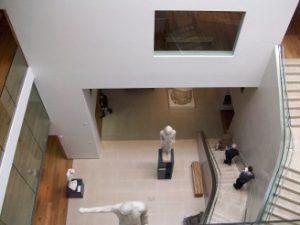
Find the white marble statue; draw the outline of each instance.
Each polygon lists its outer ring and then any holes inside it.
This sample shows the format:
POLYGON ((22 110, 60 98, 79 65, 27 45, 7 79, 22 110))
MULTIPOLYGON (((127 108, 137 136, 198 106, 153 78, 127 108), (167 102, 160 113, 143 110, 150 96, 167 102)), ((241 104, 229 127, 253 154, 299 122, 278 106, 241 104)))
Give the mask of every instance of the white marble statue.
POLYGON ((164 129, 160 131, 161 147, 161 148, 163 152, 163 156, 162 158, 164 162, 168 162, 171 161, 171 148, 172 150, 175 143, 175 140, 176 132, 172 127, 168 125, 164 129))
POLYGON ((68 188, 69 188, 74 191, 76 190, 78 184, 77 180, 72 180, 74 176, 75 172, 75 170, 71 168, 69 170, 68 168, 66 175, 68 183, 68 188))
POLYGON ((119 225, 148 225, 147 211, 147 207, 146 206, 143 202, 135 201, 129 201, 121 203, 120 203, 113 205, 102 206, 98 207, 86 208, 79 208, 79 212, 82 213, 101 213, 112 212, 116 214, 119 219, 119 225))

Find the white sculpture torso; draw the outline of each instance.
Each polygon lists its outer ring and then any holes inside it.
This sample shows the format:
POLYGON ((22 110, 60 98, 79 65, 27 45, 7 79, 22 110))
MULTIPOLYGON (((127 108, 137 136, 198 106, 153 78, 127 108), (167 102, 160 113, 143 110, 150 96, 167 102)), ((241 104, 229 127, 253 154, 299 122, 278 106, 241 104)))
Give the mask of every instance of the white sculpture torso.
POLYGON ((147 207, 146 206, 143 202, 135 201, 127 201, 129 202, 120 203, 113 205, 104 206, 88 208, 81 208, 80 207, 79 212, 84 213, 99 213, 112 212, 116 214, 118 216, 119 220, 119 225, 148 225, 147 211, 147 207))
POLYGON ((68 169, 67 174, 66 172, 66 176, 68 181, 68 188, 69 188, 74 191, 77 189, 78 182, 76 181, 78 180, 72 180, 74 176, 75 172, 75 170, 73 169, 68 169))
POLYGON ((162 130, 160 132, 161 146, 163 153, 163 157, 162 157, 164 162, 168 162, 171 161, 171 148, 172 150, 175 143, 175 140, 176 132, 171 126, 167 126, 162 130))

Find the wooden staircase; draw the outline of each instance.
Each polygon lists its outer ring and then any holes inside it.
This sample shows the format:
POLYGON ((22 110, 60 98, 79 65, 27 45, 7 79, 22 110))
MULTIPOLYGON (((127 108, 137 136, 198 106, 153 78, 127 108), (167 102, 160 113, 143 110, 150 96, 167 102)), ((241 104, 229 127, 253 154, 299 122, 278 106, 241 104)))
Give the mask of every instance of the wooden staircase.
POLYGON ((291 128, 294 141, 294 150, 293 154, 289 156, 287 162, 291 162, 284 168, 282 178, 279 184, 279 189, 275 195, 275 201, 272 203, 271 212, 269 212, 269 216, 268 220, 287 220, 300 219, 300 59, 286 59, 285 62, 286 82, 287 86, 287 96, 290 114, 291 122, 291 128))

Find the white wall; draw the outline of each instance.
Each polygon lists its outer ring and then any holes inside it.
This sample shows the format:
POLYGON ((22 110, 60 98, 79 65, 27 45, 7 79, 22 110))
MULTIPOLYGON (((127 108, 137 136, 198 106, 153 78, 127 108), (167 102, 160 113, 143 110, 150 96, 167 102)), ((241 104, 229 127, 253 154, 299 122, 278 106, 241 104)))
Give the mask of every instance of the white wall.
POLYGON ((259 88, 257 89, 245 89, 243 95, 239 89, 232 89, 231 92, 235 113, 232 124, 230 128, 233 134, 234 140, 237 144, 245 163, 253 166, 256 178, 254 182, 251 186, 249 200, 247 209, 248 213, 247 221, 255 221, 259 209, 261 209, 265 193, 267 189, 274 170, 278 155, 281 141, 283 137, 281 122, 278 83, 278 75, 279 68, 277 64, 276 57, 278 57, 277 51, 273 55, 269 63, 259 88))
POLYGON ((276 44, 280 43, 289 23, 298 0, 214 0, 206 1, 184 0, 163 0, 146 1, 132 0, 125 1, 121 0, 91 0, 87 1, 71 0, 55 0, 51 1, 29 0, 2 0, 9 16, 27 60, 36 76, 36 83, 53 125, 51 129, 51 133, 63 136, 63 144, 67 154, 70 158, 93 157, 97 156, 96 132, 91 125, 81 126, 89 120, 82 91, 83 88, 157 87, 242 87, 258 86, 273 49, 276 44), (154 10, 207 10, 246 11, 244 22, 237 45, 234 56, 196 57, 154 57, 153 52, 154 22, 154 10))

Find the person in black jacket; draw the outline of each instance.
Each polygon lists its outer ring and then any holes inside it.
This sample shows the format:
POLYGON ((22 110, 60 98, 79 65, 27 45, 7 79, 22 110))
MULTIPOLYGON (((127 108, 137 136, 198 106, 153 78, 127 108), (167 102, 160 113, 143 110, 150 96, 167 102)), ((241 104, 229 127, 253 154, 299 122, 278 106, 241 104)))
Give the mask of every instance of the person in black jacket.
POLYGON ((101 117, 102 118, 108 114, 111 114, 112 113, 112 109, 110 108, 109 107, 108 103, 108 99, 106 95, 102 93, 101 93, 99 97, 99 102, 102 114, 101 117))
POLYGON ((239 155, 239 151, 236 148, 236 144, 232 144, 232 146, 228 149, 225 151, 225 158, 224 163, 230 165, 231 165, 232 161, 232 160, 235 156, 239 155))
POLYGON ((249 182, 250 180, 255 178, 254 173, 253 175, 253 170, 252 166, 250 166, 246 167, 240 174, 238 179, 237 177, 236 183, 233 184, 234 188, 237 189, 241 189, 245 183, 249 182))

